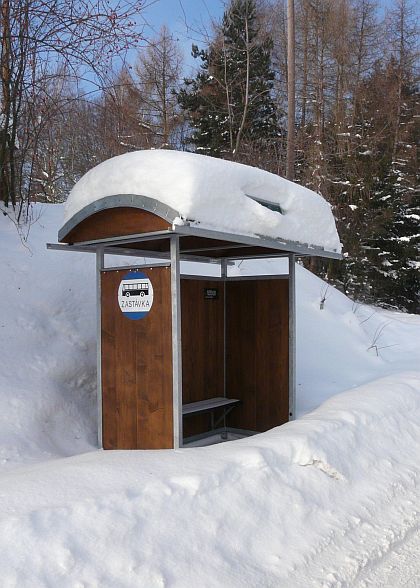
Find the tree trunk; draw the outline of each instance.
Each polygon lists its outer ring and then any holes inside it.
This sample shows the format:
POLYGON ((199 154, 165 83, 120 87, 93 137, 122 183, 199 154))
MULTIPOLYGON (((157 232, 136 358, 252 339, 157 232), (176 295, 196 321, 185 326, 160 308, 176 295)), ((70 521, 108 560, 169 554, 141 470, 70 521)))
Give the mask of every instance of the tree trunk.
POLYGON ((238 132, 236 137, 235 148, 233 154, 235 160, 237 156, 239 151, 240 143, 245 125, 246 120, 248 111, 249 101, 249 94, 250 72, 250 48, 249 37, 248 18, 245 19, 246 49, 246 82, 245 91, 244 106, 242 118, 238 132))
POLYGON ((301 121, 300 125, 303 130, 306 124, 307 92, 308 84, 308 13, 306 5, 304 5, 303 20, 303 71, 302 73, 303 77, 302 88, 301 111, 301 121))
POLYGON ((287 37, 288 49, 288 121, 287 127, 288 129, 287 146, 287 161, 286 178, 292 181, 294 180, 295 156, 295 33, 294 10, 294 0, 288 0, 287 11, 287 27, 288 33, 287 37))
MULTIPOLYGON (((1 6, 1 90, 2 108, 0 126, 0 198, 7 206, 10 199, 10 187, 9 168, 10 154, 9 147, 10 141, 9 132, 11 112, 11 97, 10 93, 11 83, 10 50, 10 9, 9 0, 3 0, 1 6)), ((12 205, 16 204, 12 201, 12 205)))

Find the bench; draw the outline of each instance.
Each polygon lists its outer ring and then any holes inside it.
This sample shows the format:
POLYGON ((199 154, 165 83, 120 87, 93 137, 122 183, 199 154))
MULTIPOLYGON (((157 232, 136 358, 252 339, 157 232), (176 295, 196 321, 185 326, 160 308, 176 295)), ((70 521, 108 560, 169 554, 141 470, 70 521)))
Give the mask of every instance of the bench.
POLYGON ((230 412, 233 408, 242 402, 241 400, 222 397, 217 397, 190 403, 183 405, 182 410, 183 416, 198 414, 207 412, 211 412, 211 429, 214 430, 217 426, 230 412), (218 409, 223 409, 223 414, 215 423, 214 418, 214 411, 218 409))

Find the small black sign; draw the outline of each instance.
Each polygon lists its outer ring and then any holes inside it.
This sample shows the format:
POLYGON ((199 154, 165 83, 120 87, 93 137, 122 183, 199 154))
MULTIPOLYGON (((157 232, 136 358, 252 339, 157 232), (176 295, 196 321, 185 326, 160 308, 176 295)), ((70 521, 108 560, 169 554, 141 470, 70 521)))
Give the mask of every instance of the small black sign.
POLYGON ((204 291, 204 298, 207 300, 214 300, 218 299, 218 289, 216 288, 205 288, 204 291))

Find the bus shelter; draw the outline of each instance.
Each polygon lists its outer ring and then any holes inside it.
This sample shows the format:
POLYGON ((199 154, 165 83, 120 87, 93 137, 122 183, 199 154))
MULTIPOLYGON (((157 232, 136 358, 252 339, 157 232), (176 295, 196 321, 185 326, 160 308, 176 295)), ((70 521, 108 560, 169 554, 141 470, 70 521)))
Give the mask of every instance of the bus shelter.
MULTIPOLYGON (((95 253, 96 259, 97 311, 98 443, 105 449, 148 449, 177 448, 203 442, 215 442, 265 431, 295 418, 296 405, 295 372, 296 329, 295 324, 295 258, 313 255, 339 259, 341 255, 338 247, 304 243, 279 236, 256 234, 243 229, 257 205, 265 209, 255 221, 257 226, 276 215, 286 215, 281 198, 281 182, 277 201, 270 186, 266 195, 263 180, 272 174, 241 165, 192 154, 156 151, 120 156, 98 166, 79 181, 69 198, 70 210, 58 236, 58 244, 47 244, 50 249, 95 253), (244 194, 244 198, 252 200, 251 212, 247 213, 245 199, 241 218, 212 222, 212 210, 207 198, 214 188, 220 194, 220 187, 209 185, 207 165, 229 172, 234 169, 233 178, 221 178, 227 190, 224 197, 228 199, 233 184, 248 174, 251 181, 258 173, 258 197, 244 194), (148 158, 159 159, 167 192, 177 191, 176 174, 193 176, 190 201, 197 199, 194 218, 171 205, 176 197, 167 198, 160 188, 159 178, 154 177, 151 188, 140 180, 149 173, 148 158), (286 258, 278 275, 264 273, 264 259, 286 258), (237 265, 246 260, 254 260, 255 275, 241 275, 237 265), (133 261, 121 266, 106 262, 117 255, 133 261), (130 166, 136 166, 135 179, 128 180, 130 166), (121 158, 129 163, 128 167, 117 165, 121 158), (203 210, 203 221, 197 218, 201 205, 203 210), (138 178, 139 163, 146 167, 138 178), (196 175, 203 179, 201 187, 196 175), (152 188, 159 194, 154 198, 152 188), (175 173, 170 166, 178 166, 175 173)), ((320 223, 334 223, 330 209, 322 205, 332 218, 321 217, 320 223)), ((221 197, 212 204, 217 207, 224 201, 221 197)), ((309 216, 316 215, 309 205, 309 216)))

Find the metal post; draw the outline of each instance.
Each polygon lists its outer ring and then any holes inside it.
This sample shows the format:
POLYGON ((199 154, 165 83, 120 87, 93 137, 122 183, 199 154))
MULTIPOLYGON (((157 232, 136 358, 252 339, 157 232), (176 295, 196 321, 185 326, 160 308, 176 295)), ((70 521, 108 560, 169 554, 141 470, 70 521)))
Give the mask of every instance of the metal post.
POLYGON ((103 448, 103 436, 102 405, 102 367, 101 344, 101 335, 102 337, 101 328, 101 271, 104 267, 104 247, 102 246, 96 248, 96 301, 97 323, 97 417, 98 421, 97 425, 98 435, 98 447, 103 448))
POLYGON ((181 294, 180 283, 180 259, 179 236, 172 236, 170 243, 171 267, 171 295, 172 317, 172 358, 173 380, 173 446, 175 450, 181 446, 183 442, 182 417, 182 362, 181 339, 181 302, 180 298, 181 294))
POLYGON ((223 396, 226 397, 226 303, 227 271, 227 259, 221 259, 221 277, 223 280, 224 291, 223 302, 223 328, 224 330, 223 339, 223 396))
POLYGON ((289 420, 294 420, 296 417, 296 364, 296 309, 295 286, 295 255, 290 253, 289 258, 289 420))
POLYGON ((221 259, 221 277, 223 280, 224 287, 223 306, 223 325, 224 330, 223 341, 223 367, 224 389, 224 397, 226 397, 226 298, 227 276, 227 265, 228 267, 227 259, 221 259))
MULTIPOLYGON (((223 331, 224 329, 223 338, 223 395, 226 399, 227 396, 226 391, 226 370, 227 361, 226 354, 226 300, 227 278, 227 273, 228 261, 224 257, 221 261, 221 277, 223 280, 223 293, 224 291, 223 300, 223 331)), ((223 418, 223 425, 225 430, 222 436, 223 440, 227 438, 226 425, 226 415, 223 418)))

